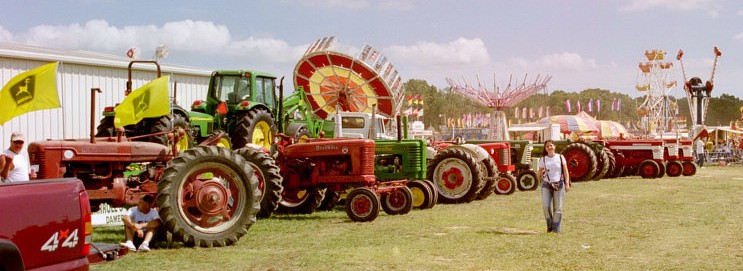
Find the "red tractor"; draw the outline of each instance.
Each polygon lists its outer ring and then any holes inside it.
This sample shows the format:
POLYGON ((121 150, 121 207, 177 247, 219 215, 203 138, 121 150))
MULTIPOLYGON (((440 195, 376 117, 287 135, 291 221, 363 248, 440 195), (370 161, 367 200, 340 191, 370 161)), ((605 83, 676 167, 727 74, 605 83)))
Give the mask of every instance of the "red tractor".
MULTIPOLYGON (((499 168, 494 157, 500 156, 504 150, 508 153, 509 147, 500 143, 489 145, 487 150, 480 146, 472 144, 457 144, 450 142, 437 142, 433 147, 436 153, 428 164, 427 179, 435 184, 439 195, 438 201, 442 203, 467 203, 477 199, 484 199, 491 195, 494 191, 503 194, 512 193, 515 188, 515 180, 509 175, 499 175, 499 168)), ((504 164, 504 170, 509 168, 504 164)))
POLYGON ((395 181, 377 182, 375 175, 375 145, 374 140, 366 139, 347 139, 343 138, 323 139, 311 139, 304 143, 293 144, 294 138, 281 134, 277 134, 279 139, 276 158, 280 168, 284 189, 279 210, 288 213, 302 213, 306 214, 314 212, 322 201, 327 190, 336 191, 345 191, 351 189, 346 198, 345 203, 346 214, 354 221, 363 222, 375 220, 380 211, 380 206, 387 214, 394 215, 407 214, 412 208, 412 192, 406 185, 406 181, 395 181))
POLYGON ((610 150, 614 154, 616 165, 615 170, 622 173, 612 175, 616 176, 625 176, 638 174, 644 178, 655 178, 662 177, 665 173, 664 146, 664 142, 660 140, 606 140, 597 142, 603 142, 604 146, 610 150))
MULTIPOLYGON (((31 164, 39 166, 38 179, 74 177, 82 180, 94 208, 105 202, 113 206, 134 205, 143 194, 156 196, 160 214, 166 230, 172 233, 175 241, 183 241, 187 246, 225 246, 237 242, 255 221, 261 195, 258 179, 245 159, 230 150, 214 146, 201 146, 190 149, 178 155, 176 147, 156 143, 135 141, 123 135, 121 129, 116 137, 93 138, 95 121, 91 119, 91 139, 53 140, 33 142, 27 146, 31 164)), ((163 136, 169 138, 171 142, 177 141, 183 132, 166 131, 155 134, 145 134, 140 137, 163 136)), ((94 95, 101 90, 93 89, 94 95)))

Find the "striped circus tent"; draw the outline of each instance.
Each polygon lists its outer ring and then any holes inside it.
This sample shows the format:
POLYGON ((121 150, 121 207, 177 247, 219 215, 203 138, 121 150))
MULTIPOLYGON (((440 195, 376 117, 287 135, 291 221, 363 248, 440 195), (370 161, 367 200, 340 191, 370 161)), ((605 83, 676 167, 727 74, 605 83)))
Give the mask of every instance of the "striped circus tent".
POLYGON ((616 139, 620 138, 621 133, 625 139, 629 138, 631 135, 624 126, 620 123, 614 121, 602 120, 598 120, 600 132, 599 133, 599 137, 603 139, 616 139))
POLYGON ((569 134, 574 132, 581 133, 596 133, 600 131, 591 121, 579 116, 571 115, 554 115, 556 116, 545 117, 537 121, 537 123, 544 124, 560 124, 560 133, 569 134))

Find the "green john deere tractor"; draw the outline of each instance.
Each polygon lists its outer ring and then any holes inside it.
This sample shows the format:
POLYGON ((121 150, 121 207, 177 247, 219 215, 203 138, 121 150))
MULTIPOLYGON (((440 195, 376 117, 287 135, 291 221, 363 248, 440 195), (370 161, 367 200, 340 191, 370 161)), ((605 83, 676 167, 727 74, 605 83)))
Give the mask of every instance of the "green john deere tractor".
POLYGON ((219 145, 237 150, 251 143, 270 150, 275 128, 273 117, 276 113, 276 77, 270 74, 244 70, 219 70, 212 73, 206 100, 198 100, 194 102, 188 115, 190 122, 191 132, 195 142, 214 141, 219 145))

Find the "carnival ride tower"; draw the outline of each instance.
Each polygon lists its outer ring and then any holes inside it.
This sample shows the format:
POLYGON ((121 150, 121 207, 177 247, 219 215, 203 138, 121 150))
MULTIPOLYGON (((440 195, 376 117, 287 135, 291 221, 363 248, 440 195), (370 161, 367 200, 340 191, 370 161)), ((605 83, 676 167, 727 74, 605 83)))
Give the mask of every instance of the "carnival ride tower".
POLYGON ((683 60, 683 50, 678 50, 677 59, 680 63, 685 84, 684 87, 689 106, 690 116, 693 123, 692 133, 690 133, 690 136, 699 134, 705 127, 705 121, 707 114, 709 101, 714 85, 714 78, 719 57, 722 54, 718 47, 714 47, 715 58, 710 78, 710 80, 703 84, 701 79, 698 77, 693 77, 687 80, 683 60))
POLYGON ((547 84, 552 77, 548 75, 544 77, 537 76, 532 83, 527 85, 527 76, 525 75, 523 81, 518 85, 518 81, 512 84, 512 75, 507 86, 502 89, 494 85, 493 91, 487 89, 480 81, 478 76, 477 88, 465 81, 461 83, 456 82, 450 78, 446 79, 451 89, 472 100, 480 104, 488 107, 494 110, 494 116, 491 120, 490 127, 489 138, 497 140, 510 140, 509 136, 505 110, 517 104, 521 101, 536 93, 546 88, 547 84))
POLYGON ((662 50, 645 50, 645 59, 639 63, 639 67, 636 88, 637 90, 645 95, 645 99, 642 104, 638 106, 637 113, 641 118, 642 125, 649 136, 654 136, 676 130, 672 125, 676 110, 678 105, 673 97, 667 94, 678 84, 674 78, 672 68, 673 64, 665 59, 666 52, 662 50))

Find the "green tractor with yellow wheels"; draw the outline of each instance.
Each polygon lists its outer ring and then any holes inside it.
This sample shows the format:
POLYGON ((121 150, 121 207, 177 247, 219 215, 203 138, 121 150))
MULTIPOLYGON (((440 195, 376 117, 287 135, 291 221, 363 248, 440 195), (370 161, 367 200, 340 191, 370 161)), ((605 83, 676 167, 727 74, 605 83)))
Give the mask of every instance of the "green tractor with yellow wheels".
POLYGON ((251 143, 270 150, 275 129, 274 118, 276 107, 276 77, 270 74, 244 70, 219 70, 213 72, 211 76, 206 100, 198 100, 193 103, 189 114, 190 126, 194 142, 215 141, 220 145, 237 150, 251 143))

